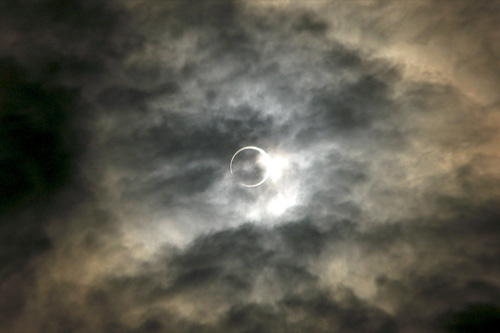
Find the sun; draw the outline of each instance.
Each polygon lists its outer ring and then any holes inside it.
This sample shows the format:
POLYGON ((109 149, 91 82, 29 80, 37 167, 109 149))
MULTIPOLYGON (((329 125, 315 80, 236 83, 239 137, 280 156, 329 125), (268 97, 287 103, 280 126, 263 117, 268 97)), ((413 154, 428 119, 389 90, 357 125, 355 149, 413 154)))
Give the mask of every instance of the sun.
POLYGON ((259 157, 256 162, 251 164, 259 164, 265 171, 263 177, 260 181, 253 183, 240 182, 240 185, 247 187, 256 187, 264 183, 268 179, 270 175, 269 170, 270 162, 270 158, 268 154, 262 149, 258 147, 254 146, 247 146, 240 149, 232 156, 230 164, 230 171, 232 175, 234 175, 233 168, 233 162, 236 156, 241 152, 248 150, 253 150, 259 152, 259 157))
POLYGON ((247 182, 240 182, 240 185, 247 187, 256 187, 263 184, 270 178, 274 183, 281 178, 286 167, 288 163, 286 159, 282 156, 278 155, 270 155, 265 151, 261 148, 254 146, 247 146, 242 148, 235 152, 231 159, 230 164, 230 171, 231 175, 235 175, 233 168, 233 163, 235 159, 238 154, 244 151, 249 150, 257 151, 259 154, 258 159, 255 160, 254 165, 258 165, 263 168, 265 172, 260 180, 251 183, 247 182))

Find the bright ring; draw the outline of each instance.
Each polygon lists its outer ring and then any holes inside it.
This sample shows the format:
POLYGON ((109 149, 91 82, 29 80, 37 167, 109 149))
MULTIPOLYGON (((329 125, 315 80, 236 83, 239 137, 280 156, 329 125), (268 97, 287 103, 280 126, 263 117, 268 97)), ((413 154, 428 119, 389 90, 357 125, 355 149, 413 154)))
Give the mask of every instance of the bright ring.
POLYGON ((237 154, 245 150, 255 150, 262 154, 265 159, 266 173, 263 179, 259 182, 255 184, 249 184, 239 183, 242 185, 246 187, 254 187, 258 186, 262 184, 268 179, 269 175, 269 161, 270 159, 268 154, 262 149, 258 147, 254 146, 247 146, 238 150, 233 156, 230 163, 230 171, 233 176, 233 172, 232 167, 233 161, 237 154))

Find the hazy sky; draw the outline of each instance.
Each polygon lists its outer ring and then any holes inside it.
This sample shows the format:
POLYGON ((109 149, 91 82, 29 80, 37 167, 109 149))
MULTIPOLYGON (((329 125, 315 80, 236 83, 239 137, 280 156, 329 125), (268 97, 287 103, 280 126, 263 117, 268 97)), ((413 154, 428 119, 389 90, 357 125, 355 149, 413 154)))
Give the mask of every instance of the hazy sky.
POLYGON ((15 1, 0 1, 0 327, 7 332, 496 332, 500 331, 500 1, 351 1, 37 0, 15 1), (266 183, 254 188, 242 187, 228 169, 232 155, 243 146, 257 146, 268 152, 274 169, 266 183))

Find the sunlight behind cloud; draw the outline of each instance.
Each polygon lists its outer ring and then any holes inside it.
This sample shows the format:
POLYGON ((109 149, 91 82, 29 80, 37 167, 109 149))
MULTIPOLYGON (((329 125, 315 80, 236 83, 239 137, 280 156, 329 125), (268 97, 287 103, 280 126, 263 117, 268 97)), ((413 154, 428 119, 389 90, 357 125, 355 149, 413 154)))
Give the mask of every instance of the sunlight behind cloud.
POLYGON ((273 215, 278 216, 282 214, 288 209, 296 204, 296 195, 292 194, 282 194, 280 193, 273 198, 266 207, 268 212, 269 213, 273 215))
POLYGON ((288 166, 288 160, 281 156, 275 156, 277 157, 272 156, 269 162, 268 168, 269 176, 271 180, 276 181, 281 178, 282 175, 285 170, 288 166))

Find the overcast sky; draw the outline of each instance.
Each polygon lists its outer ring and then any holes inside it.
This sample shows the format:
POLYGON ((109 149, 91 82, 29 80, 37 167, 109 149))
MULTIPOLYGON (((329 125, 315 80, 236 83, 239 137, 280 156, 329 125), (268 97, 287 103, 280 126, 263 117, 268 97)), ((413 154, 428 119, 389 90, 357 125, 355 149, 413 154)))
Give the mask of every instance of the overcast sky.
POLYGON ((500 1, 315 1, 5 0, 0 2, 0 327, 7 332, 483 332, 500 332, 500 1), (252 188, 242 186, 228 168, 233 154, 244 146, 257 146, 268 152, 273 172, 264 184, 252 188))

